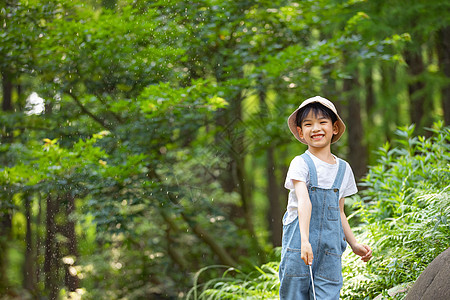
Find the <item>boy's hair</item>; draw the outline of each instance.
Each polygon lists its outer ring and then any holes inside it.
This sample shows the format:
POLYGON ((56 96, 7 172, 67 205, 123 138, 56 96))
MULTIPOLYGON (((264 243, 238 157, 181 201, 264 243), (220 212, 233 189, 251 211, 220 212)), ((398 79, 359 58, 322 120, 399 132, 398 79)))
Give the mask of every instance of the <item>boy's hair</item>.
POLYGON ((297 114, 296 118, 296 122, 297 126, 301 127, 301 125, 302 121, 306 118, 311 111, 312 111, 315 117, 320 116, 327 117, 325 118, 331 119, 333 125, 337 121, 337 117, 336 115, 332 110, 317 102, 313 102, 300 109, 297 114))

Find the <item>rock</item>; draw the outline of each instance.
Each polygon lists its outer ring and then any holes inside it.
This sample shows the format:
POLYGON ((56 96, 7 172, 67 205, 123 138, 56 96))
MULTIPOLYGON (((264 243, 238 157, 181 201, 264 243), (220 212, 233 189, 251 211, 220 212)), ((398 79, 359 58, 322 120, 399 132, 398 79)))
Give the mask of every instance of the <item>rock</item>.
POLYGON ((411 288, 404 300, 410 300, 430 299, 435 300, 450 300, 450 247, 433 260, 422 273, 411 288))
MULTIPOLYGON (((409 283, 403 283, 392 288, 387 291, 389 292, 387 292, 390 297, 394 297, 394 296, 406 293, 413 283, 411 282, 407 282, 409 283)), ((383 299, 383 295, 381 294, 374 298, 374 300, 379 300, 383 299)))

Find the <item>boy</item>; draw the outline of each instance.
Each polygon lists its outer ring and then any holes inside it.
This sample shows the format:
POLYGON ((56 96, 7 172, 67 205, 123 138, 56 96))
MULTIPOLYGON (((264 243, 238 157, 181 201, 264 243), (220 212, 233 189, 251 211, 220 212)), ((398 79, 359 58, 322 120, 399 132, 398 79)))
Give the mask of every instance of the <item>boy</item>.
POLYGON ((343 282, 342 275, 341 256, 345 249, 348 242, 354 253, 360 256, 363 261, 368 262, 373 254, 370 247, 357 242, 351 230, 344 212, 344 198, 357 192, 355 180, 350 166, 344 161, 331 154, 331 144, 337 141, 345 131, 345 125, 331 102, 323 97, 317 96, 306 100, 288 117, 288 126, 295 137, 301 142, 308 145, 308 150, 303 154, 294 158, 290 164, 285 183, 285 187, 290 190, 287 209, 283 219, 283 234, 281 260, 279 273, 280 281, 280 299, 298 300, 307 299, 314 299, 313 291, 318 300, 329 300, 338 299, 343 282), (311 277, 315 280, 313 289, 311 277))

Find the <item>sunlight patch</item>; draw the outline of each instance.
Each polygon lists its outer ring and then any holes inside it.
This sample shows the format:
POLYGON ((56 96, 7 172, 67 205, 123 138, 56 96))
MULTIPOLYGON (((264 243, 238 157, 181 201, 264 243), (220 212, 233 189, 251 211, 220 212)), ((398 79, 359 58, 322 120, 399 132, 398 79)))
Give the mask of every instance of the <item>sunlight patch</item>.
POLYGON ((45 110, 44 99, 40 97, 39 96, 36 92, 33 92, 26 100, 26 104, 25 106, 27 115, 38 115, 42 114, 45 110))

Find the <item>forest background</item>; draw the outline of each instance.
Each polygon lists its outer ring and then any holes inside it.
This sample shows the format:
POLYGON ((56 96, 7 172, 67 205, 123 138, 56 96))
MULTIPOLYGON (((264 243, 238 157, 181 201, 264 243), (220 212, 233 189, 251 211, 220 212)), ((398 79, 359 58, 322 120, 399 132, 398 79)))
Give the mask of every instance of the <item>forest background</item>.
MULTIPOLYGON (((7 0, 0 3, 0 57, 2 108, 0 114, 0 294, 9 297, 26 297, 102 299, 173 299, 185 297, 196 279, 204 282, 222 276, 223 268, 212 268, 200 278, 193 275, 205 266, 222 265, 248 270, 278 258, 275 249, 281 244, 281 219, 287 202, 287 192, 282 185, 291 159, 306 149, 290 135, 285 119, 304 99, 316 95, 327 97, 335 103, 347 126, 346 134, 331 151, 349 162, 359 182, 368 175, 369 165, 377 164, 381 145, 386 153, 396 142, 396 130, 401 125, 407 141, 417 134, 437 142, 448 150, 448 129, 442 129, 450 123, 450 1, 402 1, 398 0, 236 1, 48 0, 7 0)), ((355 197, 346 201, 348 215, 358 211, 355 206, 361 198, 355 197)), ((380 219, 392 216, 392 210, 387 207, 378 207, 380 219)), ((355 227, 365 221, 363 212, 350 220, 355 227)), ((443 189, 448 183, 448 172, 441 179, 443 189)), ((448 168, 448 155, 439 158, 448 168)))

